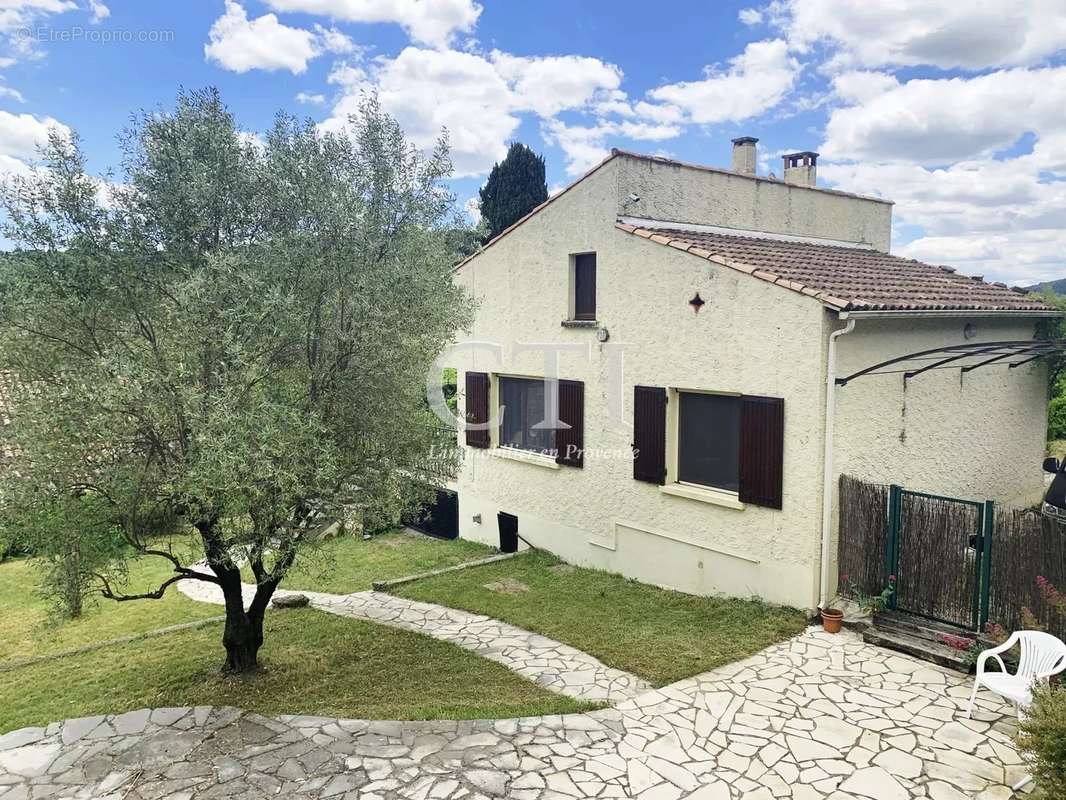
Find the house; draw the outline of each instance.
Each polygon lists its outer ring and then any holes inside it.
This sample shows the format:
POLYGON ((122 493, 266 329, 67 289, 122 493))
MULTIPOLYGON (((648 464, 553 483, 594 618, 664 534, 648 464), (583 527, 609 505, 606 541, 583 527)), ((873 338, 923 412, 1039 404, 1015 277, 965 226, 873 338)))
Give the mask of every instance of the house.
POLYGON ((479 303, 468 343, 455 352, 462 411, 473 427, 460 434, 465 460, 457 481, 460 537, 496 544, 517 537, 578 564, 601 568, 684 592, 751 596, 812 610, 835 592, 834 491, 840 473, 920 490, 1020 504, 1040 499, 1046 420, 1046 373, 1042 361, 1023 358, 1047 306, 1023 292, 889 254, 892 203, 816 186, 817 153, 785 155, 783 180, 755 175, 755 138, 735 139, 732 170, 618 151, 457 266, 456 278, 479 303))

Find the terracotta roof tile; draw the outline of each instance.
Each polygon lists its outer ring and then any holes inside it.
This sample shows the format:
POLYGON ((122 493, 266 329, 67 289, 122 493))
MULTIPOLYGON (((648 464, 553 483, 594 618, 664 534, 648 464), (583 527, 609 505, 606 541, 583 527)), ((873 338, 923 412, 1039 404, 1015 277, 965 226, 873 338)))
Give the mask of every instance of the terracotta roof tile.
POLYGON ((676 247, 691 246, 690 252, 805 294, 817 296, 823 303, 842 310, 963 310, 986 311, 1053 311, 1039 299, 999 283, 987 283, 979 278, 960 275, 953 268, 936 266, 871 249, 699 231, 648 227, 632 229, 633 234, 676 247))

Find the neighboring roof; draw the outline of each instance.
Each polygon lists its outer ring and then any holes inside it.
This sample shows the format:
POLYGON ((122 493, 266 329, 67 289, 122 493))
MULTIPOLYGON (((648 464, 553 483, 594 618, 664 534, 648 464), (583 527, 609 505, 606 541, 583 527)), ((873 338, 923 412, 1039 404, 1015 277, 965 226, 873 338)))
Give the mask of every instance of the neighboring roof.
POLYGON ((617 229, 707 259, 763 280, 815 298, 837 311, 925 311, 948 310, 991 312, 1051 312, 1052 308, 1026 291, 961 275, 952 268, 932 265, 867 248, 761 238, 757 234, 731 235, 701 230, 643 227, 617 222, 617 229))

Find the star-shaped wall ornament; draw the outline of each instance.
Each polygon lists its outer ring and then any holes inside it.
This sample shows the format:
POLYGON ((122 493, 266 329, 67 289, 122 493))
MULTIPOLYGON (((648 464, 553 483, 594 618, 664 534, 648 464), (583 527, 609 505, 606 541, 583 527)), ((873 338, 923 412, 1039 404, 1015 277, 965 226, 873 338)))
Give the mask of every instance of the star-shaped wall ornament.
POLYGON ((698 313, 705 304, 705 301, 701 298, 699 293, 697 292, 693 298, 689 302, 695 312, 698 313))

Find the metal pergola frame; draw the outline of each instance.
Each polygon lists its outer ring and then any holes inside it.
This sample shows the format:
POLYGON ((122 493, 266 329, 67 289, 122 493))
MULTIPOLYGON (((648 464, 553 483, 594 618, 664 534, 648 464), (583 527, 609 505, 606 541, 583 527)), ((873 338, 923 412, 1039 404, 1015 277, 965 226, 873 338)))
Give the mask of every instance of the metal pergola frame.
POLYGON ((903 374, 905 381, 927 372, 940 369, 959 368, 963 374, 988 366, 1010 362, 1006 365, 1012 369, 1044 357, 1066 353, 1066 339, 1049 340, 1027 340, 969 343, 928 349, 889 359, 836 379, 836 385, 843 386, 861 377, 872 375, 903 374))

